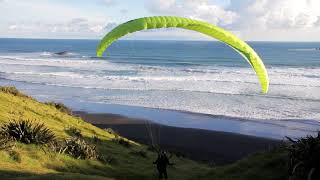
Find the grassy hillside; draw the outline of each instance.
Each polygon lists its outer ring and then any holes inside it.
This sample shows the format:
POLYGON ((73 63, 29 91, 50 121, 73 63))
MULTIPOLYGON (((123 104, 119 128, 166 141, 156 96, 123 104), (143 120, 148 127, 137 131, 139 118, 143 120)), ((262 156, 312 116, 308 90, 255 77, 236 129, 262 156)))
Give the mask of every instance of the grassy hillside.
POLYGON ((287 174, 287 153, 283 150, 274 150, 270 152, 264 153, 259 153, 251 156, 235 163, 230 165, 212 168, 209 172, 202 175, 200 179, 208 179, 206 178, 221 180, 284 180, 288 179, 287 174))
MULTIPOLYGON (((0 150, 0 178, 27 179, 91 179, 157 179, 155 168, 152 164, 156 157, 155 153, 147 150, 146 146, 130 141, 131 146, 127 147, 115 142, 116 135, 105 130, 100 129, 86 122, 79 118, 71 116, 64 112, 60 111, 52 105, 48 105, 41 103, 17 93, 9 93, 0 91, 0 126, 11 120, 27 119, 36 122, 44 123, 46 127, 52 130, 58 139, 65 139, 70 138, 70 132, 67 130, 73 127, 79 129, 84 139, 94 143, 93 139, 100 139, 96 144, 98 152, 105 157, 107 161, 77 159, 67 155, 54 152, 44 146, 17 143, 13 149, 9 150, 0 150)), ((231 165, 220 167, 211 167, 186 159, 173 156, 172 160, 176 165, 169 168, 170 179, 218 179, 222 180, 233 179, 239 180, 246 179, 248 180, 253 179, 265 180, 270 179, 284 179, 286 172, 286 153, 278 151, 255 155, 231 165)))

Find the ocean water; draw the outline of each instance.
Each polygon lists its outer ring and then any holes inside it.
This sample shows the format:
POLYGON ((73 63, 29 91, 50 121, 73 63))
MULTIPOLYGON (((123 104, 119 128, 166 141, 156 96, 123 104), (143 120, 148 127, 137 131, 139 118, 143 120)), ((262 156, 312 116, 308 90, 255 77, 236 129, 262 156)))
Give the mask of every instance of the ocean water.
POLYGON ((41 100, 68 101, 77 101, 104 104, 112 104, 176 110, 250 120, 260 122, 269 122, 281 124, 290 121, 301 123, 292 127, 289 122, 288 128, 304 128, 311 131, 320 130, 320 49, 320 43, 264 42, 248 42, 262 58, 268 70, 270 81, 270 89, 268 95, 261 94, 258 79, 248 63, 238 54, 226 45, 215 41, 117 41, 106 52, 104 58, 95 58, 95 50, 98 40, 45 40, 23 39, 0 39, 0 85, 15 85, 23 91, 41 100), (61 56, 54 53, 62 51, 69 52, 61 56))

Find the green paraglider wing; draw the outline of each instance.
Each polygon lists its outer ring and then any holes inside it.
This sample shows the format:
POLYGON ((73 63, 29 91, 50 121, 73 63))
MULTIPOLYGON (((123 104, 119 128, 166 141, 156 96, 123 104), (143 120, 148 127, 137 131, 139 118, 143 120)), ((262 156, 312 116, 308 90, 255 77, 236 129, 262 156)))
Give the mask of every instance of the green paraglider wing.
POLYGON ((102 56, 104 51, 115 41, 121 37, 134 32, 148 29, 167 28, 179 28, 191 30, 196 31, 214 38, 225 43, 234 49, 244 57, 250 64, 255 71, 259 79, 263 93, 268 93, 269 82, 268 75, 265 67, 262 61, 255 51, 246 43, 231 33, 219 27, 210 24, 205 22, 200 21, 187 18, 178 17, 170 16, 155 16, 153 17, 146 17, 133 20, 129 21, 118 26, 108 33, 101 41, 97 49, 97 56, 100 57, 102 56))

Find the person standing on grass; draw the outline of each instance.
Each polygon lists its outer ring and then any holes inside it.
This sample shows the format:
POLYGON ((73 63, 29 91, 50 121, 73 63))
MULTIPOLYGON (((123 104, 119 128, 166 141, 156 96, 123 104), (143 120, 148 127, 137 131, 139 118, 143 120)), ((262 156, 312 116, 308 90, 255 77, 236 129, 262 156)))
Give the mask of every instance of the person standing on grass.
POLYGON ((165 152, 163 151, 161 151, 158 155, 158 157, 156 161, 152 163, 157 165, 157 169, 159 174, 159 179, 162 179, 164 176, 164 179, 167 179, 168 178, 167 171, 167 165, 172 165, 174 164, 170 163, 168 158, 165 152))

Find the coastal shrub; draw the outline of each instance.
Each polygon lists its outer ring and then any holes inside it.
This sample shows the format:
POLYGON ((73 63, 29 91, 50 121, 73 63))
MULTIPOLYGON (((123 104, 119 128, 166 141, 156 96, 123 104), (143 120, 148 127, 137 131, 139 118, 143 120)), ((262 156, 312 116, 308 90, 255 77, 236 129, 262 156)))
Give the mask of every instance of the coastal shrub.
POLYGON ((43 124, 34 122, 29 120, 19 120, 17 121, 12 121, 5 124, 0 127, 1 134, 6 137, 10 139, 11 138, 16 141, 26 144, 47 144, 52 142, 56 139, 54 133, 43 124))
POLYGON ((108 128, 104 130, 110 134, 114 135, 116 139, 117 138, 120 136, 119 133, 110 128, 108 128))
POLYGON ((22 97, 28 97, 28 98, 30 97, 20 92, 19 90, 12 86, 0 86, 0 91, 6 93, 11 94, 15 96, 22 97))
POLYGON ((61 103, 49 102, 47 102, 44 104, 54 107, 61 112, 71 115, 72 115, 72 110, 63 104, 61 103))
POLYGON ((70 128, 66 128, 65 131, 65 132, 71 136, 81 138, 83 137, 81 132, 82 131, 74 127, 68 127, 70 128))
POLYGON ((94 143, 99 144, 102 142, 100 138, 96 135, 93 135, 92 140, 94 143))
POLYGON ((99 159, 99 155, 96 149, 96 146, 87 142, 83 139, 79 138, 72 138, 65 140, 65 142, 60 145, 59 145, 57 149, 59 153, 64 153, 69 155, 75 158, 80 159, 99 159))
POLYGON ((290 180, 300 180, 304 179, 309 180, 316 180, 320 179, 320 131, 317 136, 317 137, 308 136, 308 137, 297 139, 299 140, 294 140, 288 137, 286 138, 289 140, 289 144, 287 148, 288 150, 289 160, 288 164, 289 166, 289 170, 290 180))
POLYGON ((13 139, 7 136, 6 135, 6 134, 1 132, 0 137, 0 150, 8 150, 13 148, 15 144, 14 143, 12 140, 13 140, 13 139))

